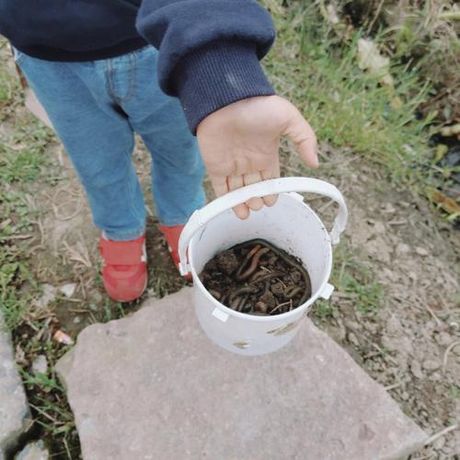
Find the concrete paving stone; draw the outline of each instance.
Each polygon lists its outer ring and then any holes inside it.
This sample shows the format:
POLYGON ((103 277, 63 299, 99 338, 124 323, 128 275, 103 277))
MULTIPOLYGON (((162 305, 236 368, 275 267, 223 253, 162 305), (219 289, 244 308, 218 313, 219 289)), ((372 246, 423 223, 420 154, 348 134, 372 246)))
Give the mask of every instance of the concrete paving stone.
POLYGON ((15 457, 15 460, 47 460, 50 458, 48 450, 45 447, 43 441, 40 440, 29 444, 15 457))
POLYGON ((22 383, 17 370, 9 331, 7 331, 0 313, 0 460, 4 458, 8 450, 15 445, 19 436, 30 427, 31 422, 30 413, 22 383))
POLYGON ((148 300, 142 309, 130 317, 104 324, 91 325, 80 334, 76 347, 58 363, 58 370, 67 389, 69 401, 75 415, 84 459, 93 460, 178 460, 199 459, 222 460, 329 460, 370 460, 403 458, 419 447, 427 438, 426 434, 405 416, 383 388, 369 377, 336 343, 307 320, 293 343, 276 353, 257 357, 242 357, 223 350, 211 343, 201 330, 196 320, 190 294, 191 287, 160 300, 148 300))

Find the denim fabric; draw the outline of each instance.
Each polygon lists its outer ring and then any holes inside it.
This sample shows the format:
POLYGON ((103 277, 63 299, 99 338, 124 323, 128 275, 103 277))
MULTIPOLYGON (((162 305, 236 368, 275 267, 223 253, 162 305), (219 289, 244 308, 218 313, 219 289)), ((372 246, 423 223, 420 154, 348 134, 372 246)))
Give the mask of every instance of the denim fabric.
POLYGON ((165 225, 173 225, 185 223, 192 212, 204 204, 205 197, 202 185, 204 169, 196 140, 188 129, 183 111, 177 99, 167 96, 160 89, 157 82, 157 51, 151 46, 115 58, 75 63, 44 61, 16 51, 16 60, 46 111, 66 149, 85 189, 92 211, 95 224, 112 240, 131 240, 143 233, 145 226, 145 209, 142 191, 131 160, 135 132, 140 135, 152 156, 152 187, 157 214, 161 223, 165 225))
POLYGON ((16 48, 30 56, 51 61, 77 62, 113 58, 135 50, 149 44, 159 49, 158 74, 160 85, 166 94, 180 98, 191 131, 195 133, 199 122, 212 112, 231 103, 251 97, 275 94, 258 61, 267 53, 275 38, 275 31, 270 14, 255 0, 19 0, 0 0, 0 35, 4 35, 16 48))

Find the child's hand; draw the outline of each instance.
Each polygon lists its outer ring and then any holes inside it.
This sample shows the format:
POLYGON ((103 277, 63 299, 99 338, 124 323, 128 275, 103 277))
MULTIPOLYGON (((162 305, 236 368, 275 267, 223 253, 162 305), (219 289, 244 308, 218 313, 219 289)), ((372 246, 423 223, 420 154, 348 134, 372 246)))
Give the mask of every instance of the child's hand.
MULTIPOLYGON (((295 107, 289 101, 277 96, 265 96, 246 99, 227 106, 206 117, 198 126, 197 135, 203 158, 215 192, 219 196, 237 188, 267 179, 279 177, 279 146, 281 137, 286 136, 292 140, 296 147, 298 153, 306 164, 313 168, 319 166, 316 150, 316 137, 312 128, 295 107)), ((253 198, 234 209, 237 216, 243 219, 248 218, 250 210, 258 210, 265 204, 269 206, 275 203, 276 197, 269 196, 262 198, 253 198)))

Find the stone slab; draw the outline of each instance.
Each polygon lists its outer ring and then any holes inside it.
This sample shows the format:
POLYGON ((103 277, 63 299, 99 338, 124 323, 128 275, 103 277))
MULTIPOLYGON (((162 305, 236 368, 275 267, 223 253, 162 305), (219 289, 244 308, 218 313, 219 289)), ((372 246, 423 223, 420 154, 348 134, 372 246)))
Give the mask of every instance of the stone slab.
POLYGON ((15 460, 48 460, 50 457, 48 450, 45 447, 43 441, 40 440, 29 444, 15 457, 15 460))
POLYGON ((76 347, 58 363, 58 370, 67 388, 69 401, 75 415, 84 458, 90 460, 120 459, 184 460, 188 459, 251 460, 283 459, 320 460, 334 459, 367 460, 402 458, 418 448, 426 438, 426 434, 404 415, 382 387, 371 379, 336 343, 307 320, 293 343, 276 353, 258 357, 245 357, 232 354, 214 345, 205 337, 196 320, 190 296, 191 288, 186 289, 160 300, 148 300, 142 309, 130 317, 108 323, 90 326, 80 334, 76 347))
POLYGON ((29 428, 31 423, 30 413, 22 383, 17 370, 9 331, 7 331, 0 313, 0 460, 4 458, 8 449, 13 447, 22 433, 29 428))

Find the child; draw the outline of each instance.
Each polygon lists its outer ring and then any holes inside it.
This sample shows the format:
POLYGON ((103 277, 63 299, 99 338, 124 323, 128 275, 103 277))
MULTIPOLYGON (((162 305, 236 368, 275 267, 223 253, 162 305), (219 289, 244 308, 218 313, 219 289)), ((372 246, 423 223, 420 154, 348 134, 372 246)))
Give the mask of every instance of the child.
MULTIPOLYGON (((205 203, 202 182, 205 165, 217 196, 236 188, 279 175, 278 145, 281 135, 287 135, 292 139, 305 162, 314 168, 317 164, 314 132, 295 107, 275 94, 258 62, 269 50, 275 35, 270 15, 253 0, 28 0, 0 0, 0 33, 6 36, 14 47, 15 59, 45 110, 68 153, 84 187, 96 225, 101 229, 100 248, 104 263, 103 278, 108 295, 118 301, 130 301, 140 297, 147 284, 145 245, 145 210, 142 193, 131 159, 135 132, 141 136, 152 157, 153 194, 162 232, 167 240, 174 262, 178 264, 177 244, 182 229, 190 214, 205 203)), ((254 198, 234 209, 240 218, 246 218, 249 212, 274 203, 275 197, 254 198)))

